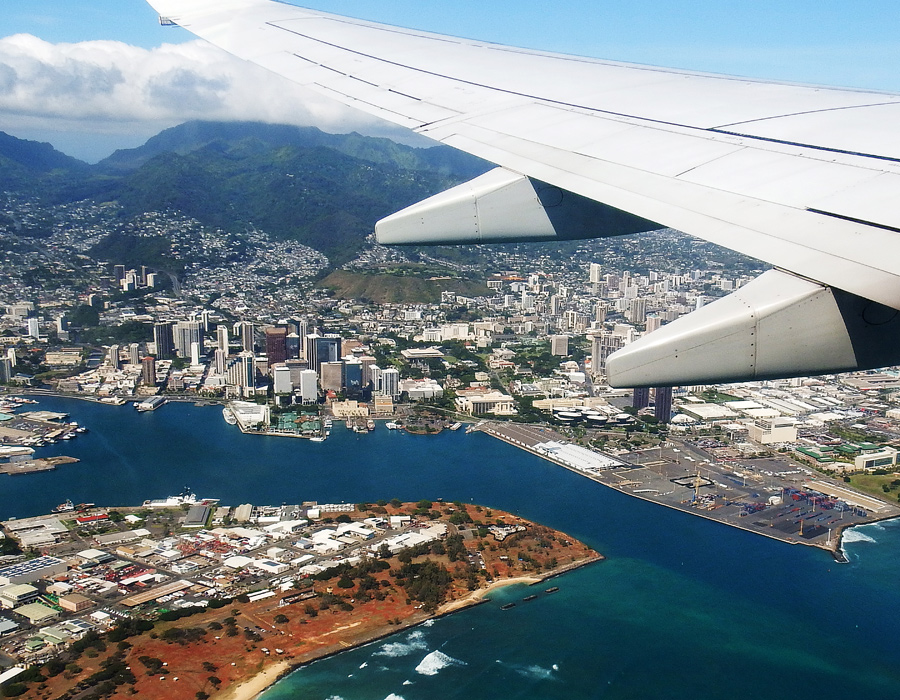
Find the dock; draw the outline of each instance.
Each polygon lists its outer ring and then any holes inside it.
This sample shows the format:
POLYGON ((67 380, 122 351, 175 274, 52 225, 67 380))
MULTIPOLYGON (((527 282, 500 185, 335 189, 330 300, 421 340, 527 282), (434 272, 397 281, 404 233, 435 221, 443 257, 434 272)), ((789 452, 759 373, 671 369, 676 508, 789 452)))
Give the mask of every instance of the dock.
POLYGON ((791 544, 800 544, 824 549, 843 562, 840 544, 842 530, 850 527, 900 517, 900 506, 849 489, 782 457, 720 461, 700 447, 687 441, 669 442, 663 447, 615 455, 573 444, 570 439, 549 427, 488 421, 469 428, 485 433, 627 495, 791 544))
POLYGON ((33 460, 20 461, 0 464, 0 474, 18 475, 55 470, 59 465, 78 463, 80 460, 76 458, 64 456, 56 456, 58 457, 41 458, 33 460))

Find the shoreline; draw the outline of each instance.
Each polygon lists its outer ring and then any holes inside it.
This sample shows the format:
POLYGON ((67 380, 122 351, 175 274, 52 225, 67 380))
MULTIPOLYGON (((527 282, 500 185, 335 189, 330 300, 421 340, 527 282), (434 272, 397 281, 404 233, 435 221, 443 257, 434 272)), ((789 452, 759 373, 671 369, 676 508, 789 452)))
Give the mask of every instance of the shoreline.
POLYGON ((555 459, 551 456, 534 450, 525 445, 516 442, 497 432, 487 431, 475 428, 480 432, 520 449, 551 463, 555 464, 624 495, 634 497, 649 503, 665 507, 689 515, 693 515, 752 534, 763 536, 788 545, 800 545, 822 550, 830 554, 836 563, 850 563, 843 553, 842 538, 845 531, 854 527, 873 524, 890 520, 900 519, 896 514, 874 517, 869 522, 844 525, 836 529, 835 535, 832 546, 785 538, 712 517, 702 512, 680 508, 675 505, 652 499, 641 494, 618 488, 562 462, 555 459))
POLYGON ((598 553, 593 557, 588 557, 539 575, 521 576, 498 580, 461 598, 444 603, 434 614, 429 615, 424 613, 409 620, 407 624, 383 628, 354 643, 300 660, 286 659, 273 664, 252 677, 225 690, 221 695, 217 696, 217 700, 258 700, 268 689, 293 672, 311 664, 348 651, 354 650, 419 626, 426 622, 444 617, 488 602, 487 595, 492 591, 515 585, 533 586, 605 559, 604 555, 598 553))

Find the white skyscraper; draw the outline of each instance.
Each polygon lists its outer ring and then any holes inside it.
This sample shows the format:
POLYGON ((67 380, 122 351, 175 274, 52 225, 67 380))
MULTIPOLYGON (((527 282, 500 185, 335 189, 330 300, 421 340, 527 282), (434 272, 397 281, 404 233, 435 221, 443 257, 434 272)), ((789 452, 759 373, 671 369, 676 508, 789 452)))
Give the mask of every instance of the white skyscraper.
POLYGON ((116 370, 121 369, 121 365, 119 357, 119 344, 114 344, 109 346, 108 353, 107 362, 109 366, 116 370))
POLYGON ((300 381, 299 386, 302 403, 315 403, 318 397, 317 390, 317 375, 315 370, 305 369, 300 372, 300 381))
POLYGON ((29 336, 38 340, 39 336, 39 319, 35 318, 27 318, 27 331, 29 336))
POLYGON ((196 321, 180 321, 175 324, 173 331, 174 341, 174 345, 177 355, 182 358, 187 358, 191 357, 191 343, 201 343, 201 336, 200 323, 196 321))
POLYGON ((276 395, 281 394, 289 394, 293 392, 293 384, 291 380, 291 372, 289 367, 285 364, 276 364, 272 367, 273 385, 273 390, 276 395))
POLYGON ((191 366, 200 366, 200 342, 192 342, 190 347, 191 366))
POLYGON ((400 396, 399 379, 399 371, 394 367, 382 370, 381 374, 382 394, 391 396, 396 399, 400 396))
POLYGON ((133 365, 137 365, 141 364, 141 357, 139 351, 139 343, 131 343, 129 346, 129 363, 133 365))

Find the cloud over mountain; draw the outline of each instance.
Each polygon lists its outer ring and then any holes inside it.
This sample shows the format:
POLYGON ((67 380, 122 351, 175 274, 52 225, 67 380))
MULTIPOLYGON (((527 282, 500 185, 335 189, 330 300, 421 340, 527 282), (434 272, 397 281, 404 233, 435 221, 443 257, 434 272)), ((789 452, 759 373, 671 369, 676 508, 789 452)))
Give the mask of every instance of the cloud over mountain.
POLYGON ((11 131, 25 130, 32 139, 37 129, 52 132, 82 132, 95 135, 152 134, 165 127, 194 119, 256 121, 301 125, 314 125, 328 131, 360 131, 385 135, 402 133, 373 118, 333 102, 254 65, 244 62, 200 41, 165 45, 149 50, 114 41, 94 41, 71 44, 52 44, 25 33, 0 39, 0 128, 11 131))

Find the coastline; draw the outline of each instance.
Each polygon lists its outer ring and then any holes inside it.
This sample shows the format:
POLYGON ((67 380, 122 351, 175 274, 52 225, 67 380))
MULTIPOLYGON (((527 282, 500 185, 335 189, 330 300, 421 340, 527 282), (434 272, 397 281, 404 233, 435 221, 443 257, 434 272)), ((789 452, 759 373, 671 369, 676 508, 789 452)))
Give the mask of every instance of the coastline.
POLYGON ((533 586, 591 564, 604 561, 606 557, 596 552, 596 556, 588 557, 550 571, 545 574, 530 576, 521 576, 498 580, 461 598, 446 602, 432 615, 422 613, 409 620, 407 624, 381 628, 377 631, 341 648, 325 650, 321 653, 311 653, 308 658, 282 660, 268 666, 252 677, 227 689, 220 695, 216 696, 218 700, 258 700, 263 693, 283 678, 297 670, 317 661, 373 643, 418 626, 430 620, 434 620, 488 602, 487 596, 490 592, 514 585, 522 585, 533 586))
POLYGON ((759 535, 790 545, 801 545, 828 552, 837 563, 848 563, 842 548, 842 538, 845 531, 857 526, 873 524, 900 518, 897 514, 890 514, 878 517, 872 517, 868 522, 847 524, 836 528, 831 544, 823 544, 775 535, 762 530, 746 527, 740 524, 713 517, 701 511, 681 508, 673 504, 647 497, 643 494, 617 487, 554 458, 550 455, 533 449, 498 432, 489 430, 482 430, 477 425, 475 429, 510 445, 523 450, 531 454, 620 493, 632 497, 679 512, 695 516, 752 534, 759 535))

